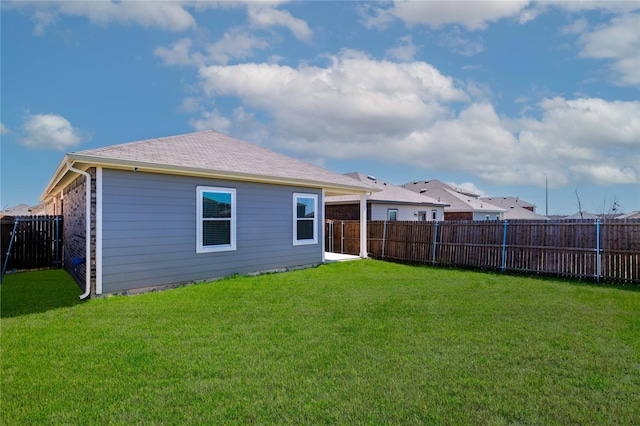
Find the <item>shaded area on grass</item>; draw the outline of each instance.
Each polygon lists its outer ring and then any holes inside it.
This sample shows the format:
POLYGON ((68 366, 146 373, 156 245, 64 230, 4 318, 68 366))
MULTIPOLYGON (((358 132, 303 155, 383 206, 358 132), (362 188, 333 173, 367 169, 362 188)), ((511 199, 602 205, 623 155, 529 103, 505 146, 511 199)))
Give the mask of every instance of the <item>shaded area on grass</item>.
POLYGON ((78 299, 81 291, 71 276, 63 269, 34 271, 5 275, 0 288, 0 318, 7 318, 30 314, 45 312, 54 309, 72 306, 82 302, 78 299))

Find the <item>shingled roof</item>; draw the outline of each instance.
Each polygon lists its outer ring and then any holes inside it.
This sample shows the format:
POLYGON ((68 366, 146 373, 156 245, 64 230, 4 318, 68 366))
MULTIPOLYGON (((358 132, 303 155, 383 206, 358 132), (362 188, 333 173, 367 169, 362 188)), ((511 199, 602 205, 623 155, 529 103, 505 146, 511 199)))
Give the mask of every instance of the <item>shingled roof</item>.
POLYGON ((212 130, 126 143, 70 153, 66 155, 48 186, 43 198, 61 181, 66 172, 66 161, 89 167, 96 165, 115 168, 133 168, 142 171, 203 176, 207 177, 272 183, 311 187, 324 188, 332 194, 348 194, 377 191, 374 186, 302 161, 212 130))
POLYGON ((450 206, 445 208, 445 211, 452 212, 485 212, 489 213, 496 212, 505 212, 506 210, 485 201, 480 200, 478 195, 454 187, 434 179, 427 181, 415 181, 407 183, 401 186, 407 189, 449 204, 450 206))
MULTIPOLYGON (((443 207, 450 205, 427 196, 422 195, 407 189, 364 174, 359 172, 354 172, 344 174, 361 182, 365 182, 376 187, 381 191, 371 194, 369 201, 381 203, 400 204, 417 204, 443 207)), ((334 196, 326 198, 327 204, 334 204, 356 202, 360 201, 358 196, 334 196)))

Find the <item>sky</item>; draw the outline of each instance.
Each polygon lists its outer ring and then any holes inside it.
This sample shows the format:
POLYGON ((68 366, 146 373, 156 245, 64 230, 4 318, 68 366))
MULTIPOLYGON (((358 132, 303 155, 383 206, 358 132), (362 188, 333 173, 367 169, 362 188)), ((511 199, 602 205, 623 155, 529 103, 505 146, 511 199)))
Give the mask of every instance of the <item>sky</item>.
POLYGON ((485 196, 514 196, 536 205, 538 214, 569 215, 581 208, 592 213, 610 212, 615 202, 618 212, 640 211, 640 2, 531 1, 395 1, 381 2, 331 1, 300 2, 272 1, 237 2, 93 1, 2 1, 0 5, 1 35, 0 90, 1 184, 0 209, 23 203, 35 205, 65 153, 139 140, 212 129, 341 173, 358 171, 398 185, 413 181, 437 179, 485 196))

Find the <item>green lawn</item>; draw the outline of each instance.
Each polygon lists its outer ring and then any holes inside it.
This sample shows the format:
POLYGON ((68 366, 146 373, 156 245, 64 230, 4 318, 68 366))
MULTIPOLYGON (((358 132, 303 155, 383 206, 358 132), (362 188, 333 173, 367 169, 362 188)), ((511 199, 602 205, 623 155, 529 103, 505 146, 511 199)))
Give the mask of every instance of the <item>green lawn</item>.
POLYGON ((417 267, 367 260, 326 265, 314 269, 255 277, 238 277, 161 292, 78 302, 79 289, 63 271, 45 271, 7 275, 1 287, 1 424, 304 424, 640 424, 640 293, 637 287, 616 287, 426 267, 417 267))

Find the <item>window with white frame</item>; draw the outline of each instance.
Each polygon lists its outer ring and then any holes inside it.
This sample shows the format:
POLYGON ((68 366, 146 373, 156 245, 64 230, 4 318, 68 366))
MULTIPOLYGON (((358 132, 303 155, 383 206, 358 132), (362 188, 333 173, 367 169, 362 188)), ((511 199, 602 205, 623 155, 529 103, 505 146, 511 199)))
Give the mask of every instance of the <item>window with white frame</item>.
POLYGON ((437 210, 432 210, 432 220, 435 220, 433 221, 437 220, 437 210))
POLYGON ((313 244, 317 244, 318 240, 318 228, 317 224, 318 214, 318 196, 314 194, 293 193, 293 216, 294 220, 293 227, 293 245, 313 244))
POLYGON ((398 209, 388 209, 388 213, 387 218, 388 221, 397 221, 398 211, 398 209))
POLYGON ((196 202, 197 208, 196 241, 196 253, 236 250, 236 190, 232 188, 206 187, 197 187, 197 197, 196 202))

